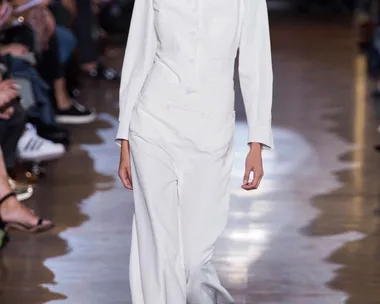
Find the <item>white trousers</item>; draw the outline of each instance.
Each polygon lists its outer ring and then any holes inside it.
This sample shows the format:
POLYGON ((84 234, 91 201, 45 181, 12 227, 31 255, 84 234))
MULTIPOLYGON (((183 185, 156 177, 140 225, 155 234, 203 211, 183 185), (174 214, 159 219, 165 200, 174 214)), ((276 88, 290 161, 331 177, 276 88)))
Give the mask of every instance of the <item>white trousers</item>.
POLYGON ((189 95, 171 90, 171 95, 160 96, 158 88, 151 93, 141 97, 134 110, 130 127, 130 144, 135 207, 135 213, 133 224, 130 266, 130 282, 133 304, 230 304, 235 302, 227 291, 221 286, 216 272, 211 262, 217 238, 223 233, 227 222, 230 194, 230 176, 233 160, 231 148, 235 122, 234 113, 230 106, 216 108, 203 105, 199 95, 189 95))

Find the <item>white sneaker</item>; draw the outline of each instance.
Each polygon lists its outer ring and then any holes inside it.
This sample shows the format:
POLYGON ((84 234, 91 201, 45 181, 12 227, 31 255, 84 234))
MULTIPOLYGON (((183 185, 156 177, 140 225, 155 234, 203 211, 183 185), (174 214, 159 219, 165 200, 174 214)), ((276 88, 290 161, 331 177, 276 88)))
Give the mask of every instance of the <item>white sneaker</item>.
POLYGON ((20 139, 17 146, 18 150, 18 154, 21 159, 27 161, 36 161, 38 162, 52 160, 57 158, 61 156, 65 153, 65 146, 59 143, 54 143, 50 141, 39 136, 38 135, 35 129, 32 125, 28 124, 26 130, 20 139))

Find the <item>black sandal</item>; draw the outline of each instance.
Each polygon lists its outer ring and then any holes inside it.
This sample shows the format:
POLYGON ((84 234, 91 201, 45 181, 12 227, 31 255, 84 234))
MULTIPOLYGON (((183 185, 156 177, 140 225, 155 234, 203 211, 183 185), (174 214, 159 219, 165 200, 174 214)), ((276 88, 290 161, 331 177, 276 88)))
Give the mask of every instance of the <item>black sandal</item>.
MULTIPOLYGON (((44 224, 44 220, 43 218, 39 218, 36 225, 32 226, 27 226, 19 223, 11 222, 3 222, 0 216, 0 223, 4 225, 6 230, 10 229, 14 229, 20 231, 28 233, 39 233, 47 231, 54 227, 54 224, 50 222, 51 223, 44 224)), ((11 197, 16 197, 16 193, 15 192, 11 192, 6 195, 0 199, 0 205, 5 202, 5 201, 11 197)))

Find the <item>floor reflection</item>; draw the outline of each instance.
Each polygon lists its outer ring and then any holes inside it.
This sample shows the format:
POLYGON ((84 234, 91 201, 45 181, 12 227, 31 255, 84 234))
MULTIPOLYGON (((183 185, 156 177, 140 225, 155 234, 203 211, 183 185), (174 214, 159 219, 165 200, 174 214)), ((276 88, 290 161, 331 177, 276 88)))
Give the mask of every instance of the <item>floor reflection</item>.
POLYGON ((114 132, 117 122, 114 117, 107 114, 102 114, 98 118, 112 127, 98 131, 98 135, 102 140, 102 145, 94 144, 81 145, 81 148, 86 151, 94 161, 94 170, 112 178, 97 187, 102 189, 81 203, 81 211, 89 216, 91 220, 78 227, 68 229, 61 234, 62 238, 66 240, 73 250, 64 256, 46 260, 45 264, 56 273, 56 278, 61 284, 48 287, 52 290, 67 295, 68 301, 55 301, 51 303, 107 303, 124 304, 130 301, 128 281, 128 263, 132 215, 133 209, 132 203, 125 203, 131 200, 131 194, 123 189, 117 179, 116 172, 116 165, 119 151, 114 142, 114 132), (72 271, 61 271, 68 268, 72 271))
MULTIPOLYGON (((297 20, 293 18, 279 18, 272 21, 272 33, 275 79, 274 127, 276 150, 264 154, 265 176, 259 191, 247 192, 240 189, 247 149, 246 140, 247 133, 241 96, 237 90, 237 122, 235 142, 235 165, 233 173, 230 217, 228 227, 218 244, 215 261, 222 280, 235 298, 238 304, 365 304, 380 303, 379 223, 373 211, 380 201, 379 171, 380 158, 371 147, 379 141, 370 107, 366 103, 367 87, 363 59, 355 56, 352 33, 349 27, 335 21, 297 20)), ((61 303, 70 304, 131 304, 128 282, 128 266, 131 220, 133 209, 131 193, 123 189, 117 177, 118 149, 113 141, 117 122, 117 86, 102 83, 88 84, 83 97, 90 105, 95 105, 101 114, 98 124, 77 129, 74 133, 76 142, 70 154, 51 168, 50 179, 43 184, 31 206, 58 222, 57 234, 33 238, 17 236, 0 258, 0 304, 17 304, 61 303)), ((115 58, 115 67, 120 58, 115 58)))
MULTIPOLYGON (((320 166, 321 153, 300 134, 280 128, 275 128, 276 151, 266 153, 264 157, 266 176, 259 191, 247 192, 239 189, 243 173, 243 167, 246 148, 244 143, 246 131, 245 123, 241 122, 237 126, 235 146, 237 151, 233 183, 233 192, 229 226, 220 244, 216 260, 226 281, 234 290, 239 303, 343 303, 348 294, 333 290, 326 285, 334 276, 334 272, 339 266, 324 260, 346 242, 362 238, 362 234, 350 232, 331 237, 311 238, 300 231, 317 216, 318 211, 311 206, 313 197, 319 193, 327 193, 341 185, 334 175, 334 169, 345 168, 336 156, 352 147, 334 137, 336 150, 329 148, 329 155, 323 155, 323 159, 329 166, 320 166)), ((322 129, 319 136, 325 136, 327 140, 332 140, 331 135, 324 134, 322 129)))

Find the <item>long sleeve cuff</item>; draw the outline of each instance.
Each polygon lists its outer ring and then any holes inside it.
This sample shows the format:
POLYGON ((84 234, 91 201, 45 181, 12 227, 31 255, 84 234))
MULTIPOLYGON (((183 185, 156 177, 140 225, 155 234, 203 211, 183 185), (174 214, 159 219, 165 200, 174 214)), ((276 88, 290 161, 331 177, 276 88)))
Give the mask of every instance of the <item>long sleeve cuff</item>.
POLYGON ((128 121, 124 119, 119 121, 119 125, 115 141, 120 147, 121 145, 121 141, 124 140, 128 140, 129 138, 129 121, 128 121))
POLYGON ((248 143, 255 142, 261 143, 263 145, 263 149, 268 150, 273 150, 274 148, 274 143, 271 125, 269 124, 267 125, 257 125, 249 126, 248 135, 248 143))

